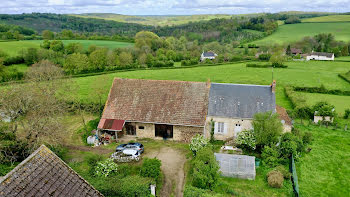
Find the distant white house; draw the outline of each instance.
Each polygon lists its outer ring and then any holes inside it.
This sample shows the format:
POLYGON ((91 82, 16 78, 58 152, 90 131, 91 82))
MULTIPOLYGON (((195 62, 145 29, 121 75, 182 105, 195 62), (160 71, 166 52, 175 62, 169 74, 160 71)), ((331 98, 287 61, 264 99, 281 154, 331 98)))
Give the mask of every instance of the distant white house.
POLYGON ((311 54, 306 57, 307 61, 312 60, 319 60, 334 61, 334 53, 317 52, 316 52, 312 52, 311 54))
POLYGON ((215 53, 210 51, 208 52, 203 52, 201 55, 200 59, 201 63, 203 61, 205 61, 205 59, 210 59, 211 60, 215 59, 218 55, 215 53))

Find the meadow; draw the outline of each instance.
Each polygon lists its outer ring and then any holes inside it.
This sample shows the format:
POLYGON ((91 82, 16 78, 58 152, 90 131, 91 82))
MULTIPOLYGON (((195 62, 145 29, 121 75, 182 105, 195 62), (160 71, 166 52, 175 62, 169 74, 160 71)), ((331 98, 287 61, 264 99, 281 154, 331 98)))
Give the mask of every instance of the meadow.
POLYGON ((334 105, 337 112, 342 116, 344 115, 345 109, 350 109, 350 96, 331 95, 327 94, 309 93, 301 93, 306 99, 307 104, 311 106, 312 105, 316 104, 318 102, 325 101, 334 105))
POLYGON ((311 150, 310 153, 307 153, 296 162, 300 192, 300 196, 348 196, 350 193, 350 187, 349 183, 350 177, 350 142, 349 144, 350 135, 350 131, 328 129, 323 127, 315 126, 306 126, 296 125, 296 128, 306 131, 311 132, 314 140, 310 146, 311 150))
POLYGON ((317 17, 302 19, 302 22, 350 22, 350 15, 328 15, 330 16, 325 16, 317 17))
MULTIPOLYGON (((11 56, 15 56, 16 55, 27 48, 39 48, 41 43, 44 41, 42 40, 26 40, 24 41, 16 41, 0 42, 0 49, 2 50, 11 56)), ((65 45, 71 43, 80 43, 83 45, 84 49, 86 49, 91 45, 95 45, 101 47, 106 47, 111 49, 118 48, 129 47, 133 47, 134 43, 122 42, 113 41, 97 40, 62 40, 62 41, 65 45)))
MULTIPOLYGON (((245 63, 233 63, 231 64, 206 66, 187 68, 180 67, 171 69, 156 69, 129 71, 125 71, 102 75, 77 78, 73 79, 79 87, 79 91, 76 95, 84 102, 88 103, 93 102, 97 102, 99 97, 94 92, 98 89, 102 94, 104 99, 106 99, 114 77, 127 78, 152 79, 169 80, 198 81, 206 82, 209 78, 211 82, 226 83, 251 84, 270 85, 272 78, 272 68, 247 68, 245 63)), ((287 62, 288 68, 284 69, 273 69, 274 77, 277 81, 277 95, 276 93, 277 104, 289 109, 293 108, 284 93, 284 86, 288 85, 301 86, 319 86, 322 84, 329 89, 333 89, 350 90, 350 83, 338 77, 338 73, 343 73, 350 70, 350 63, 344 62, 324 62, 311 61, 307 62, 287 62)), ((347 102, 345 97, 343 106, 350 105, 350 96, 347 102)), ((331 100, 333 104, 337 102, 336 100, 331 100)))
POLYGON ((336 40, 346 41, 344 42, 350 41, 350 23, 344 22, 333 23, 305 23, 293 24, 283 25, 279 26, 276 32, 271 35, 260 40, 253 41, 252 43, 259 45, 285 44, 291 43, 293 42, 300 41, 303 37, 316 35, 320 33, 332 33, 335 37, 336 40))

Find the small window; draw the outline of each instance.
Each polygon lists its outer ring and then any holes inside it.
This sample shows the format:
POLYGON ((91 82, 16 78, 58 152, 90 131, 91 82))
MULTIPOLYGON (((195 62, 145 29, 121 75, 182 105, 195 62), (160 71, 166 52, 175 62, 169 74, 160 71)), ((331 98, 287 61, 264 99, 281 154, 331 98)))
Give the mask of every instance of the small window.
POLYGON ((139 129, 144 129, 144 126, 139 126, 139 129))
POLYGON ((224 133, 224 123, 222 122, 218 122, 218 133, 224 133))

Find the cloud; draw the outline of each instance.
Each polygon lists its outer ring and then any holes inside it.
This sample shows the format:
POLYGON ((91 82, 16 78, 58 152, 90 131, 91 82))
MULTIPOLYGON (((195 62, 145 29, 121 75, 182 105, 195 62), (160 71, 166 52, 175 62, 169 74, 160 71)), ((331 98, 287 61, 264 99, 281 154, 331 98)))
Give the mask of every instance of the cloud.
POLYGON ((350 8, 350 0, 293 0, 295 1, 287 0, 222 0, 218 1, 210 0, 30 0, 1 0, 0 9, 0 13, 21 13, 42 12, 65 13, 113 13, 135 15, 170 15, 177 14, 181 15, 198 14, 217 14, 221 13, 226 14, 236 14, 262 12, 274 12, 294 10, 305 11, 318 11, 341 12, 347 12, 350 8))

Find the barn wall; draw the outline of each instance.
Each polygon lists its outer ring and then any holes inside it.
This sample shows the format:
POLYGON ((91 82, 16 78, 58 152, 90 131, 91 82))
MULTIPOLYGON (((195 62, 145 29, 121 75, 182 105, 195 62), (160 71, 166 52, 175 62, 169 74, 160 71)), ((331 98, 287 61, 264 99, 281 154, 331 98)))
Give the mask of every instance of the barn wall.
POLYGON ((173 129, 173 139, 176 141, 180 141, 189 143, 191 141, 192 137, 196 135, 197 134, 203 134, 203 127, 199 127, 183 126, 174 126, 173 129))
POLYGON ((144 138, 154 138, 155 136, 155 128, 154 124, 150 123, 136 123, 136 133, 137 137, 144 138), (143 128, 145 129, 140 129, 141 126, 145 127, 143 128))

